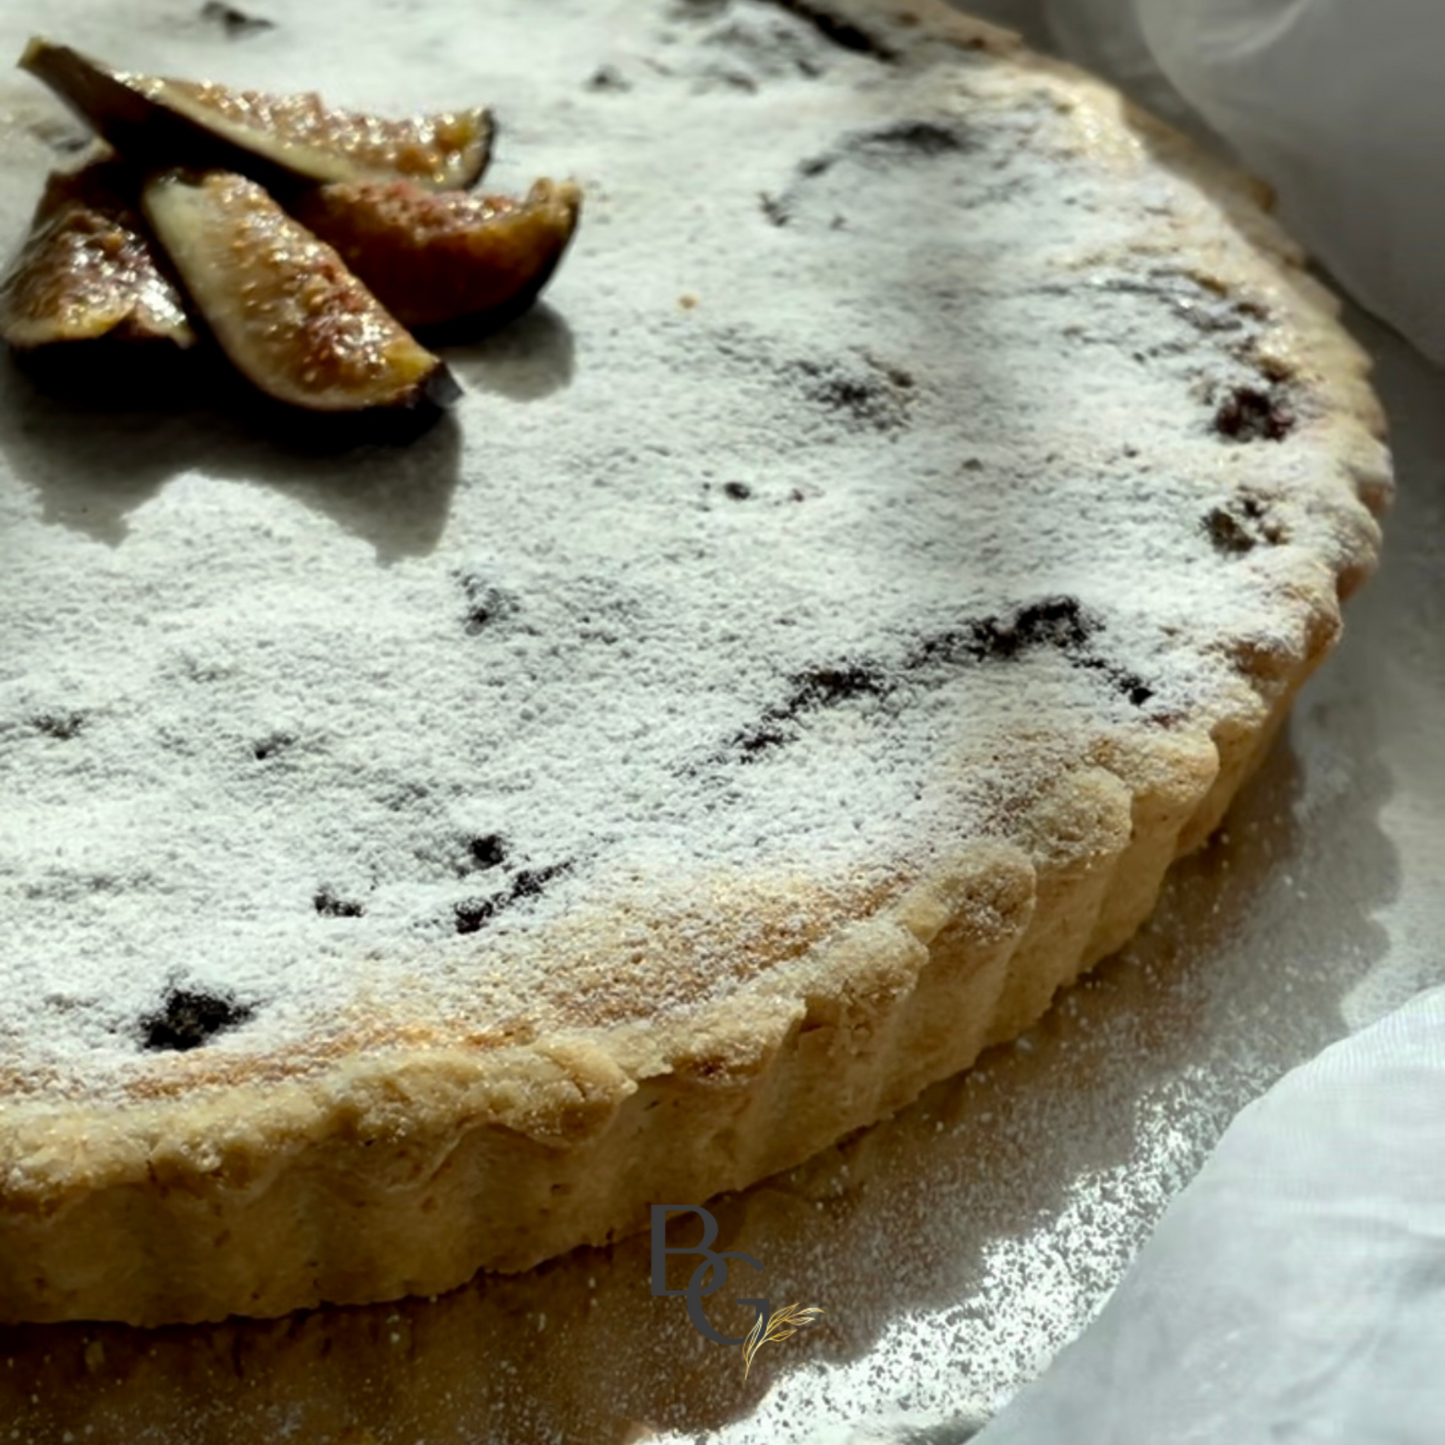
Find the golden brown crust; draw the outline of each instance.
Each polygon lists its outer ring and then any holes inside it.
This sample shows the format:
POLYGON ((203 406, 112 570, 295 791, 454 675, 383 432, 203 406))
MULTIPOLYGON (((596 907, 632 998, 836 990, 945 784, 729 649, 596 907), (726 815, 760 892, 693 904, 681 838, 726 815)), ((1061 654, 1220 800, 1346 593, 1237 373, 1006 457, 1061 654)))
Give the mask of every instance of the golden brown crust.
MULTIPOLYGON (((810 0, 806 11, 875 33, 896 62, 927 65, 957 46, 1011 57, 996 84, 1051 88, 1077 121, 1078 147, 1121 167, 1163 164, 1190 177, 1248 239, 1253 253, 1187 247, 1208 286, 1272 301, 1271 364, 1294 379, 1338 474, 1319 478, 1311 503, 1331 518, 1333 550, 1295 558, 1270 641, 1221 638, 1236 662, 1237 692, 1213 716, 1159 729, 1036 738, 1019 747, 1048 781, 1016 804, 1007 837, 961 844, 947 864, 848 902, 848 926, 789 933, 784 906, 764 893, 742 901, 772 945, 750 960, 748 983, 721 1001, 650 1021, 599 1014, 544 1039, 502 1031, 484 1040, 413 1033, 381 1054, 355 1053, 311 1073, 236 1082, 230 1090, 141 1099, 105 1114, 24 1100, 12 1110, 0 1158, 0 1317, 29 1319, 110 1318, 150 1324, 441 1292, 480 1267, 516 1271, 582 1242, 601 1242, 644 1226, 649 1200, 705 1198, 792 1165, 852 1128, 871 1122, 1034 1022, 1059 988, 1122 943, 1150 911, 1169 862, 1207 837, 1285 717, 1292 696, 1337 635, 1340 600, 1372 570, 1390 477, 1364 357, 1333 320, 1334 301, 1300 269, 1303 259, 1238 178, 1077 71, 1024 53, 1012 37, 926 0, 810 0)), ((597 934, 579 940, 576 953, 604 971, 626 965, 617 954, 597 962, 597 934)), ((198 1058, 196 1078, 217 1066, 198 1058)))

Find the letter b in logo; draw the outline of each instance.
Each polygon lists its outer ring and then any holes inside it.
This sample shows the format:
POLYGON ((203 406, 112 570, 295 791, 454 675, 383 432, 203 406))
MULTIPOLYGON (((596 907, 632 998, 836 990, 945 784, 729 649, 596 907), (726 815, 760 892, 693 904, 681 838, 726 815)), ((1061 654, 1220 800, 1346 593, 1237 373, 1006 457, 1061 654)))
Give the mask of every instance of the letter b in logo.
MULTIPOLYGON (((703 1312, 701 1301, 721 1288, 727 1279, 727 1259, 743 1260, 761 1273, 764 1267, 752 1256, 740 1251, 713 1251, 710 1247, 718 1234, 718 1224, 711 1212, 700 1206, 653 1204, 651 1208, 651 1280, 653 1296, 686 1296, 689 1318, 697 1329, 709 1339, 724 1345, 741 1345, 744 1339, 726 1337, 714 1329, 703 1312), (702 1240, 694 1246, 669 1248, 666 1242, 666 1224, 668 1213, 691 1212, 701 1217, 704 1226, 702 1240), (697 1254, 703 1256, 683 1290, 667 1289, 666 1258, 668 1254, 697 1254), (709 1268, 714 1274, 705 1286, 702 1282, 709 1268)), ((767 1299, 745 1298, 738 1302, 758 1306, 765 1317, 771 1312, 767 1299)))

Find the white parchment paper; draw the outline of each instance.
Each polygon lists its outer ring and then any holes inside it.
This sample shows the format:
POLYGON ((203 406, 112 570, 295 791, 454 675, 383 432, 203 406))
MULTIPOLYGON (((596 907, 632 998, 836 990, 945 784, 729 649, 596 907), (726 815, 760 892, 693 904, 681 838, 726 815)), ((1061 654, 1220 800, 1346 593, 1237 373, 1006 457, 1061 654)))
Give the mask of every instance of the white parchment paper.
POLYGON ((1312 1442, 1435 1442, 1445 1417, 1445 1076, 1445 989, 1436 988, 1296 1070, 1237 1118, 1199 1174, 1168 1211, 1100 1317, 1042 1378, 979 1437, 979 1445, 1037 1445, 1075 1438, 1103 1445, 1268 1440, 1312 1442))

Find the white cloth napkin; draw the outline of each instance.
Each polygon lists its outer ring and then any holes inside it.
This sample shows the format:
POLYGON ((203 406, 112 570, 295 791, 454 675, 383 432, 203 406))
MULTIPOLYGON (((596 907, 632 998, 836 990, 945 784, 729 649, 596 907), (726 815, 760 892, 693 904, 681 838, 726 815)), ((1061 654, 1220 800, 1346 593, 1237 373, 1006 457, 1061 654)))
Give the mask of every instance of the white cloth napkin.
POLYGON ((1432 359, 1445 362, 1445 5, 1438 0, 1049 0, 1047 12, 1055 41, 1065 53, 1116 78, 1147 104, 1170 111, 1165 81, 1278 192, 1282 218, 1355 298, 1395 326, 1432 359))
POLYGON ((1298 1068, 1236 1118, 1194 1182, 1177 1198, 1098 1318, 978 1436, 975 1445, 1250 1445, 1250 1441, 1318 1445, 1439 1445, 1445 1438, 1445 988, 1437 988, 1298 1068))

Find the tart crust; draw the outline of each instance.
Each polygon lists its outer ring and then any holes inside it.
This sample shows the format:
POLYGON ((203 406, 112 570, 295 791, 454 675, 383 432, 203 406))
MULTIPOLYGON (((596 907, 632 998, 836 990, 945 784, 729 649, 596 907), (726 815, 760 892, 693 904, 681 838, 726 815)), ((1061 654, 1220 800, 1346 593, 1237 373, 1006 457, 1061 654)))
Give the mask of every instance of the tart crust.
MULTIPOLYGON (((1263 209, 1260 189, 1071 67, 1032 55, 1012 35, 925 0, 791 0, 784 7, 823 26, 847 27, 899 66, 946 66, 959 48, 998 57, 998 84, 1048 88, 1077 119, 1081 149, 1119 170, 1162 166, 1193 181, 1252 244, 1253 259, 1160 229, 1159 246, 1180 245, 1207 285, 1222 294, 1268 291, 1275 297, 1268 344, 1314 410, 1310 424, 1335 466, 1303 481, 1330 516, 1337 545, 1329 556, 1295 548, 1268 648, 1239 646, 1236 690, 1226 706, 1168 727, 1046 731, 1016 744, 1025 789, 1011 804, 1009 834, 963 844, 924 873, 861 889, 838 905, 804 878, 720 886, 713 899, 677 898, 655 936, 686 970, 687 940, 699 920, 748 938, 756 971, 728 997, 641 1023, 596 1009, 589 1023, 541 1037, 503 1028, 484 1041, 409 1025, 405 1039, 388 1038, 384 1023, 339 1037, 327 1065, 298 1076, 233 1056, 188 1055, 180 1080, 102 1107, 14 1093, 0 1129, 0 1317, 12 1320, 110 1319, 145 1325, 279 1314, 323 1302, 358 1303, 445 1291, 483 1268, 516 1272, 583 1243, 601 1243, 645 1227, 650 1201, 700 1201, 794 1165, 849 1131, 877 1120, 1036 1022, 1059 989, 1120 946, 1150 913, 1169 863, 1207 838, 1285 720, 1292 697, 1337 637, 1340 601, 1371 573, 1390 484, 1381 413, 1366 380, 1367 360, 1334 319, 1336 301, 1303 270, 1304 258, 1263 209), (801 941, 791 921, 802 911, 811 923, 801 941)), ((623 911, 578 921, 548 936, 582 978, 626 973, 630 923, 623 911)))

